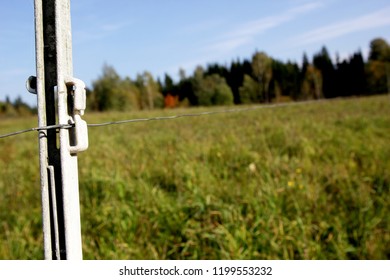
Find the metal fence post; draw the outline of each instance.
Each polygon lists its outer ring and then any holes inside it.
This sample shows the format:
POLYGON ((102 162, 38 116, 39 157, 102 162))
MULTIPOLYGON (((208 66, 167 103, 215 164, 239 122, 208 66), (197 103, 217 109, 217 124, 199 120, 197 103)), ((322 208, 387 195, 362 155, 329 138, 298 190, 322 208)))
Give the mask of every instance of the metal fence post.
POLYGON ((38 107, 38 121, 40 127, 51 125, 72 125, 71 129, 63 127, 58 130, 39 131, 39 149, 41 184, 45 259, 82 259, 82 248, 80 218, 79 194, 77 153, 87 149, 88 145, 87 123, 81 118, 85 109, 85 86, 83 82, 73 77, 70 14, 70 0, 35 0, 36 63, 37 78, 29 77, 27 88, 37 93, 38 107))

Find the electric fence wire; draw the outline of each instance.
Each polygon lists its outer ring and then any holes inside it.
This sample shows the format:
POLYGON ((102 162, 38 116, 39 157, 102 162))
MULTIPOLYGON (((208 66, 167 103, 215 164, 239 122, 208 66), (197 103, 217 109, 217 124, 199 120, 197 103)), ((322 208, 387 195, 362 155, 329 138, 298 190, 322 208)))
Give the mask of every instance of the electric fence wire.
POLYGON ((111 125, 115 125, 127 123, 145 122, 154 121, 170 120, 189 117, 195 117, 209 115, 213 115, 227 113, 243 112, 275 107, 287 106, 287 102, 286 104, 277 104, 267 105, 255 106, 243 108, 237 108, 229 109, 214 111, 208 111, 197 113, 191 113, 169 116, 164 116, 147 118, 143 118, 124 120, 107 122, 94 124, 88 124, 89 127, 98 127, 111 125))
POLYGON ((56 129, 68 129, 72 127, 74 127, 74 125, 70 124, 61 124, 57 125, 50 125, 48 126, 31 128, 14 132, 2 135, 0 135, 0 139, 18 135, 30 132, 36 131, 40 131, 56 129))
MULTIPOLYGON (((146 122, 155 121, 170 120, 189 117, 195 117, 209 115, 213 115, 227 113, 232 113, 252 111, 262 109, 278 107, 285 107, 295 105, 299 105, 316 102, 320 101, 304 101, 306 102, 283 103, 266 105, 262 105, 254 106, 243 108, 237 108, 221 110, 213 111, 208 111, 197 113, 192 113, 182 114, 170 116, 165 116, 146 118, 142 118, 123 120, 106 122, 100 123, 88 124, 88 127, 100 127, 112 125, 118 125, 128 123, 146 122)), ((42 131, 56 129, 68 129, 74 127, 74 124, 60 124, 56 125, 52 125, 48 126, 31 128, 10 133, 6 134, 0 135, 0 139, 6 138, 30 132, 37 131, 42 131)))

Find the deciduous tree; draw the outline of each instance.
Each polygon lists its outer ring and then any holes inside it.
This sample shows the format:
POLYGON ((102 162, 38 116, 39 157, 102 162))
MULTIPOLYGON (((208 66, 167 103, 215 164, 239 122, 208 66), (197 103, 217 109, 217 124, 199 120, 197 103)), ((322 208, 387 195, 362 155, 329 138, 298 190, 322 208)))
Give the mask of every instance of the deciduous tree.
POLYGON ((163 108, 164 106, 164 99, 158 84, 154 79, 150 72, 145 71, 143 74, 137 74, 136 84, 139 90, 138 100, 140 108, 144 110, 146 109, 163 108))
POLYGON ((239 88, 240 100, 242 104, 258 103, 262 100, 262 96, 258 94, 262 94, 262 91, 259 83, 252 78, 251 76, 246 74, 244 77, 243 85, 239 88))
POLYGON ((227 84, 225 79, 218 74, 212 74, 206 75, 202 67, 200 66, 196 68, 192 82, 192 87, 197 100, 196 103, 200 106, 225 105, 229 105, 233 104, 233 94, 230 88, 227 84))
POLYGON ((257 52, 253 55, 252 60, 252 67, 253 75, 257 81, 261 86, 259 88, 259 96, 263 97, 265 102, 270 102, 269 90, 269 86, 272 78, 272 58, 268 57, 266 53, 262 52, 257 52))
POLYGON ((306 100, 311 99, 318 99, 322 98, 322 75, 320 71, 312 65, 308 64, 306 68, 306 71, 304 80, 302 84, 302 93, 301 98, 306 100))
POLYGON ((378 38, 372 41, 370 45, 370 49, 369 60, 367 64, 367 73, 369 84, 368 86, 371 93, 379 93, 390 92, 390 46, 384 39, 378 38))
POLYGON ((93 103, 88 105, 100 111, 112 110, 125 111, 125 110, 138 109, 137 101, 136 100, 137 90, 131 82, 130 79, 123 80, 115 70, 112 66, 104 65, 103 67, 102 76, 93 82, 93 88, 90 99, 93 103))

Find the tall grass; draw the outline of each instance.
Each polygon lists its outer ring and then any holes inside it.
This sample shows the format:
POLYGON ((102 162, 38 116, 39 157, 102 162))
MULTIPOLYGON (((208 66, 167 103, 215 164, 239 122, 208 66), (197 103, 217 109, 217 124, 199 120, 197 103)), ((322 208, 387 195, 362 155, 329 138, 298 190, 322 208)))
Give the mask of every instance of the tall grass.
MULTIPOLYGON (((79 156, 80 189, 83 248, 85 259, 390 259, 389 193, 390 175, 390 102, 384 96, 359 99, 353 99, 229 114, 96 128, 89 128, 90 148, 79 156)), ((37 140, 35 134, 26 134, 0 141, 0 222, 0 259, 27 259, 42 258, 42 245, 37 140)), ((87 114, 88 123, 180 113, 176 111, 155 111, 134 113, 87 114)), ((0 127, 2 132, 36 125, 34 120, 19 119, 2 121, 0 127)), ((203 109, 187 109, 185 113, 203 109)))

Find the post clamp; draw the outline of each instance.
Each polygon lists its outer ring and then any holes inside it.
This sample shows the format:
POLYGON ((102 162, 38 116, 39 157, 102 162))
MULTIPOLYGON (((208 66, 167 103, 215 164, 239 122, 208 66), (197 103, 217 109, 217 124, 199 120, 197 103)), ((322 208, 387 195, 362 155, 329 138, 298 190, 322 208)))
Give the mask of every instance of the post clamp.
POLYGON ((85 83, 81 80, 77 79, 73 77, 67 77, 65 80, 68 90, 68 113, 70 117, 69 124, 75 125, 70 130, 69 134, 70 136, 70 145, 69 150, 71 154, 75 154, 79 152, 85 151, 88 147, 88 129, 86 121, 81 118, 84 114, 86 107, 86 96, 85 83))

